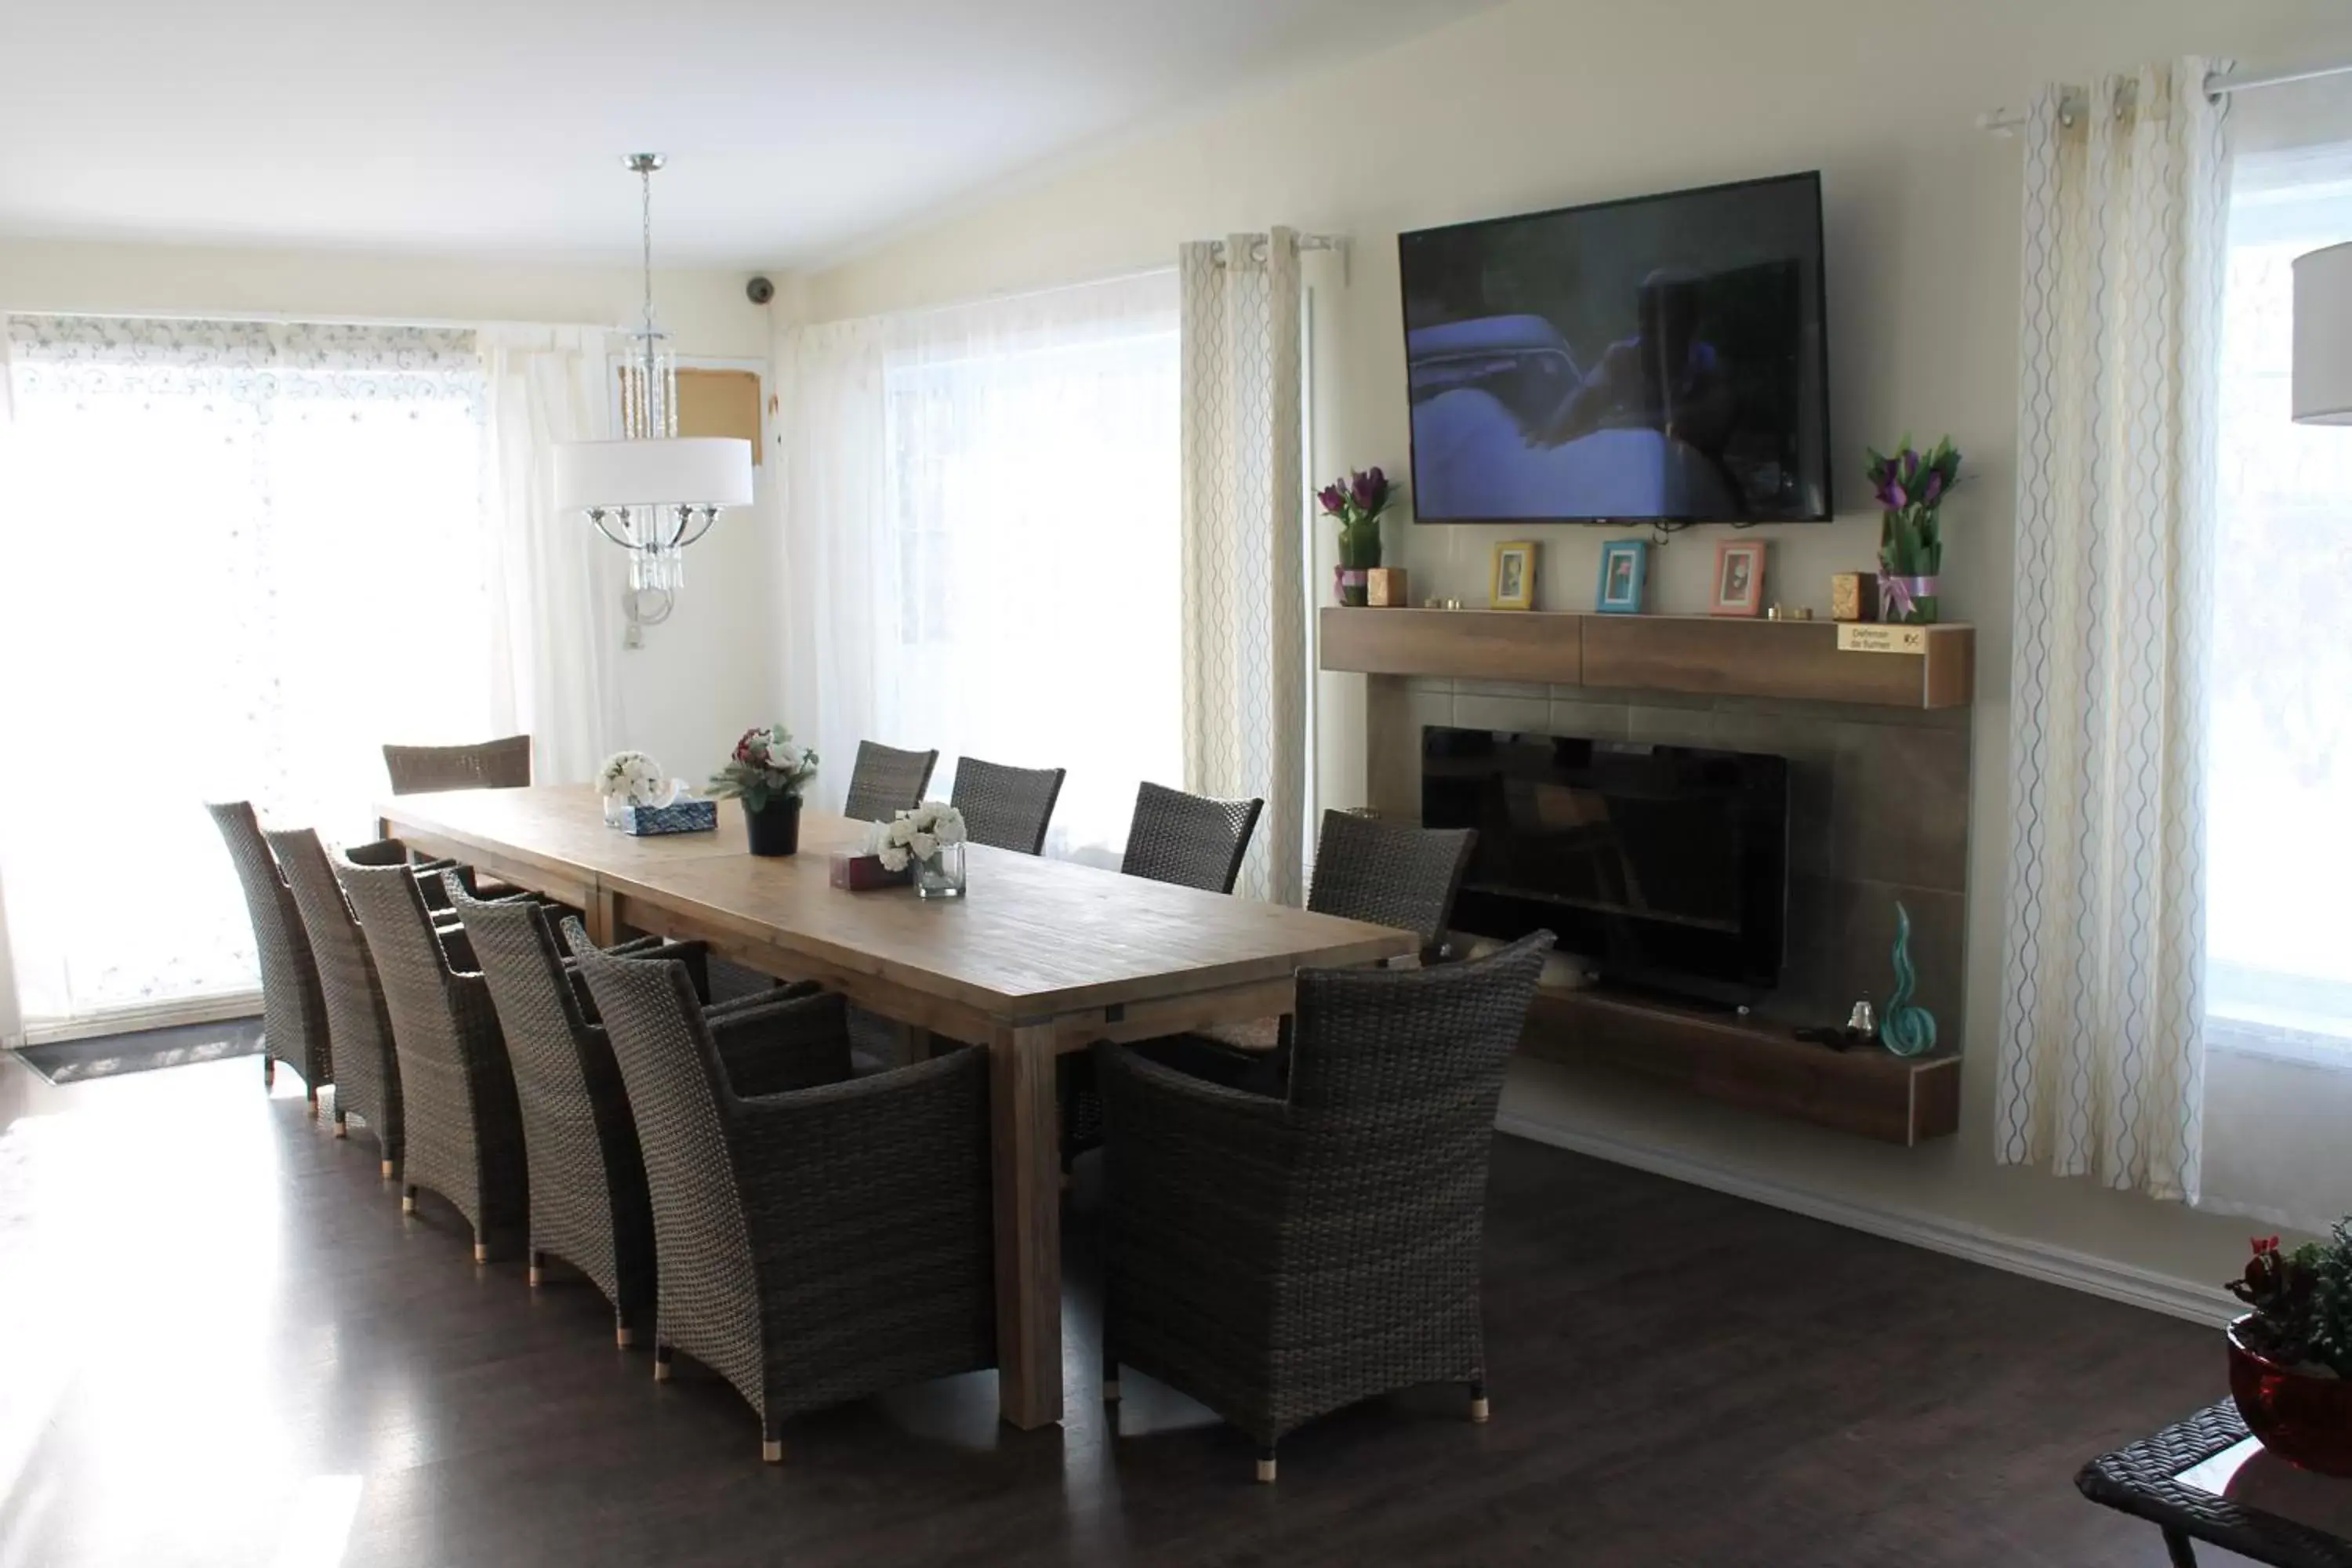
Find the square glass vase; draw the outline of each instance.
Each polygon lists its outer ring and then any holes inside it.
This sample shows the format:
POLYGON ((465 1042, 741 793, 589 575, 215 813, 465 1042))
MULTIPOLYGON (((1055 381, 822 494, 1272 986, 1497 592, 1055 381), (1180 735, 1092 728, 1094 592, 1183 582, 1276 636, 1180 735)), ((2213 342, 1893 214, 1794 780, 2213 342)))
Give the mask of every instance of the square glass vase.
POLYGON ((933 857, 914 861, 914 879, 917 895, 921 900, 957 900, 966 895, 965 846, 960 843, 941 847, 933 857))

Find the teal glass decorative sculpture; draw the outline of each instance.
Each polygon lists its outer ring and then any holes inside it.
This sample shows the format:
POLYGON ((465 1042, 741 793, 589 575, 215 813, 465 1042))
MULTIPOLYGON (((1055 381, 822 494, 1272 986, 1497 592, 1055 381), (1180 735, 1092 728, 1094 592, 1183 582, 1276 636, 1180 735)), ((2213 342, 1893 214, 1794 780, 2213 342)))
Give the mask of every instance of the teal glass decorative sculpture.
POLYGON ((1937 1041, 1935 1019, 1927 1009, 1912 1005, 1916 977, 1908 950, 1912 925, 1906 909, 1898 900, 1896 907, 1896 931, 1892 954, 1896 984, 1883 1011, 1879 1030, 1880 1039, 1889 1051, 1905 1058, 1926 1055, 1934 1049, 1937 1041))

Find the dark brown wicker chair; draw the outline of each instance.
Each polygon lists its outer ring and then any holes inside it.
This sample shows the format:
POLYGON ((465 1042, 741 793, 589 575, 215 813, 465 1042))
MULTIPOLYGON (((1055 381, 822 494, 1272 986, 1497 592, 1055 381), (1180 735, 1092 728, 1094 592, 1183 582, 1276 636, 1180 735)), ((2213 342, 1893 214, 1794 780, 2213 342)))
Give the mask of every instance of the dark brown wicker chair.
POLYGON ((405 865, 367 865, 338 850, 331 861, 355 914, 378 973, 391 1028, 402 1094, 404 1211, 415 1212, 416 1190, 428 1187, 453 1203, 474 1228, 476 1261, 488 1261, 494 1240, 525 1232, 530 1214, 523 1131, 511 1067, 492 999, 460 931, 445 937, 436 928, 415 874, 405 865))
MULTIPOLYGON (((1196 795, 1147 782, 1141 784, 1120 868, 1122 873, 1229 895, 1233 891, 1264 803, 1262 799, 1223 800, 1196 795)), ((1062 1112, 1061 1157, 1066 1171, 1079 1154, 1101 1144, 1101 1101, 1093 1082, 1091 1058, 1082 1054, 1063 1058, 1057 1064, 1062 1112)))
POLYGON ((1296 1063, 1286 1099, 1266 1098, 1199 1079, 1107 1043, 1096 1050, 1108 1117, 1104 1398, 1118 1400, 1119 1365, 1130 1365, 1199 1400, 1259 1443, 1258 1479, 1275 1479, 1276 1442, 1309 1419, 1369 1397, 1423 1383, 1466 1384, 1472 1420, 1486 1418, 1480 1266, 1489 1151, 1507 1059, 1518 1039, 1551 937, 1541 931, 1480 961, 1412 971, 1308 971, 1299 973, 1296 1063))
POLYGON ((263 993, 264 1086, 274 1083, 275 1064, 282 1060, 303 1077, 310 1113, 317 1115, 320 1089, 333 1079, 330 1020, 318 967, 293 895, 261 833, 250 802, 210 804, 206 808, 225 838, 243 891, 256 941, 263 993))
MULTIPOLYGON (((320 839, 312 828, 268 831, 263 834, 286 877, 318 966, 337 1067, 333 1106, 338 1137, 345 1134, 348 1117, 355 1115, 377 1136, 383 1178, 394 1176, 403 1154, 402 1103, 398 1066, 375 963, 320 839)), ((397 868, 407 862, 404 845, 389 840, 352 847, 344 852, 357 864, 397 868)), ((414 874, 430 877, 428 898, 439 893, 438 872, 450 863, 444 861, 413 868, 414 874)))
MULTIPOLYGON (((605 1024, 636 1121, 650 1188, 658 1266, 656 1378, 667 1380, 672 1350, 682 1350, 725 1377, 761 1415, 763 1460, 782 1459, 782 1423, 790 1415, 909 1383, 994 1365, 995 1346, 988 1066, 984 1052, 962 1051, 882 1074, 782 1093, 754 1095, 730 1077, 681 965, 586 954, 580 964, 605 1024)), ((800 1037, 846 1052, 843 1000, 822 994, 785 1005, 800 1037)))
MULTIPOLYGON (((522 1113, 530 1189, 529 1279, 534 1288, 543 1281, 543 1258, 551 1255, 582 1270, 615 1307, 617 1343, 627 1348, 653 1311, 656 1277, 652 1211, 636 1127, 611 1045, 566 946, 578 952, 593 951, 567 917, 565 940, 560 940, 553 910, 523 900, 476 900, 459 889, 453 896, 500 1017, 522 1113)), ((838 1080, 849 1072, 846 1052, 836 1040, 809 1040, 774 1027, 798 992, 781 991, 706 1013, 711 1034, 736 1084, 766 1091, 838 1080)), ((700 943, 664 944, 657 938, 629 945, 634 956, 679 960, 692 977, 700 970, 700 943)))
POLYGON ((1006 766, 965 755, 958 763, 951 801, 964 817, 968 839, 974 843, 1034 855, 1042 854, 1050 821, 1066 771, 1062 769, 1028 769, 1006 766))
POLYGON ((1222 893, 1232 893, 1264 804, 1263 799, 1223 800, 1192 795, 1146 782, 1139 788, 1120 868, 1124 874, 1222 893))
POLYGON ((916 752, 900 750, 869 741, 861 741, 842 813, 854 821, 886 822, 893 820, 898 811, 913 809, 921 803, 938 758, 938 751, 916 752))
POLYGON ((383 745, 383 750, 394 795, 463 789, 527 787, 532 781, 532 748, 530 735, 519 735, 473 744, 446 746, 383 745))
MULTIPOLYGON (((1324 816, 1307 905, 1309 910, 1406 930, 1418 936, 1423 963, 1446 957, 1445 933, 1477 837, 1473 829, 1428 829, 1332 810, 1324 816)), ((1287 1051, 1290 1020, 1271 1018, 1145 1044, 1155 1059, 1234 1087, 1278 1093, 1287 1051)))

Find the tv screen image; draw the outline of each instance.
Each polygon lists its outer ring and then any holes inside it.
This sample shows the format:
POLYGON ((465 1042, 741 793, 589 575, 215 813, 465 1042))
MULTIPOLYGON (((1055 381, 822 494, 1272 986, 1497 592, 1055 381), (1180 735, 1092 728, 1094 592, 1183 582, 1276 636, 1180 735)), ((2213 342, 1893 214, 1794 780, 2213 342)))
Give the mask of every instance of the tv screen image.
POLYGON ((1591 960, 1605 978, 1716 1000, 1752 1001, 1779 984, 1783 964, 1787 896, 1787 762, 1768 754, 1431 726, 1423 731, 1423 821, 1429 827, 1475 827, 1479 835, 1453 918, 1457 930, 1507 941, 1542 928, 1556 932, 1562 952, 1591 960))
POLYGON ((1827 521, 1831 514, 1821 180, 1813 173, 1406 233, 1398 240, 1411 401, 1415 517, 1424 522, 1827 521))

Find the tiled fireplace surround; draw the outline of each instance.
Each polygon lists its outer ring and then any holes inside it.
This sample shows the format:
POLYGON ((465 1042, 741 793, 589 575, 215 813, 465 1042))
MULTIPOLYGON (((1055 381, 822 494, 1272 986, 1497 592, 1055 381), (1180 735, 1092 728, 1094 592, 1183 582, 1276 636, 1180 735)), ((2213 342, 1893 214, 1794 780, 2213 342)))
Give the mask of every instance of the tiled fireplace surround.
POLYGON ((1897 900, 1909 910, 1920 1004, 1934 1011, 1945 1049, 1961 1042, 1970 757, 1969 710, 1927 710, 1761 699, 1622 692, 1445 678, 1368 676, 1368 778, 1371 805, 1384 816, 1418 819, 1420 731, 1428 724, 1774 752, 1789 759, 1790 863, 1787 954, 1782 984, 1759 1012, 1804 1024, 1841 1022, 1858 997, 1882 1007, 1892 984, 1890 956, 1897 900))

